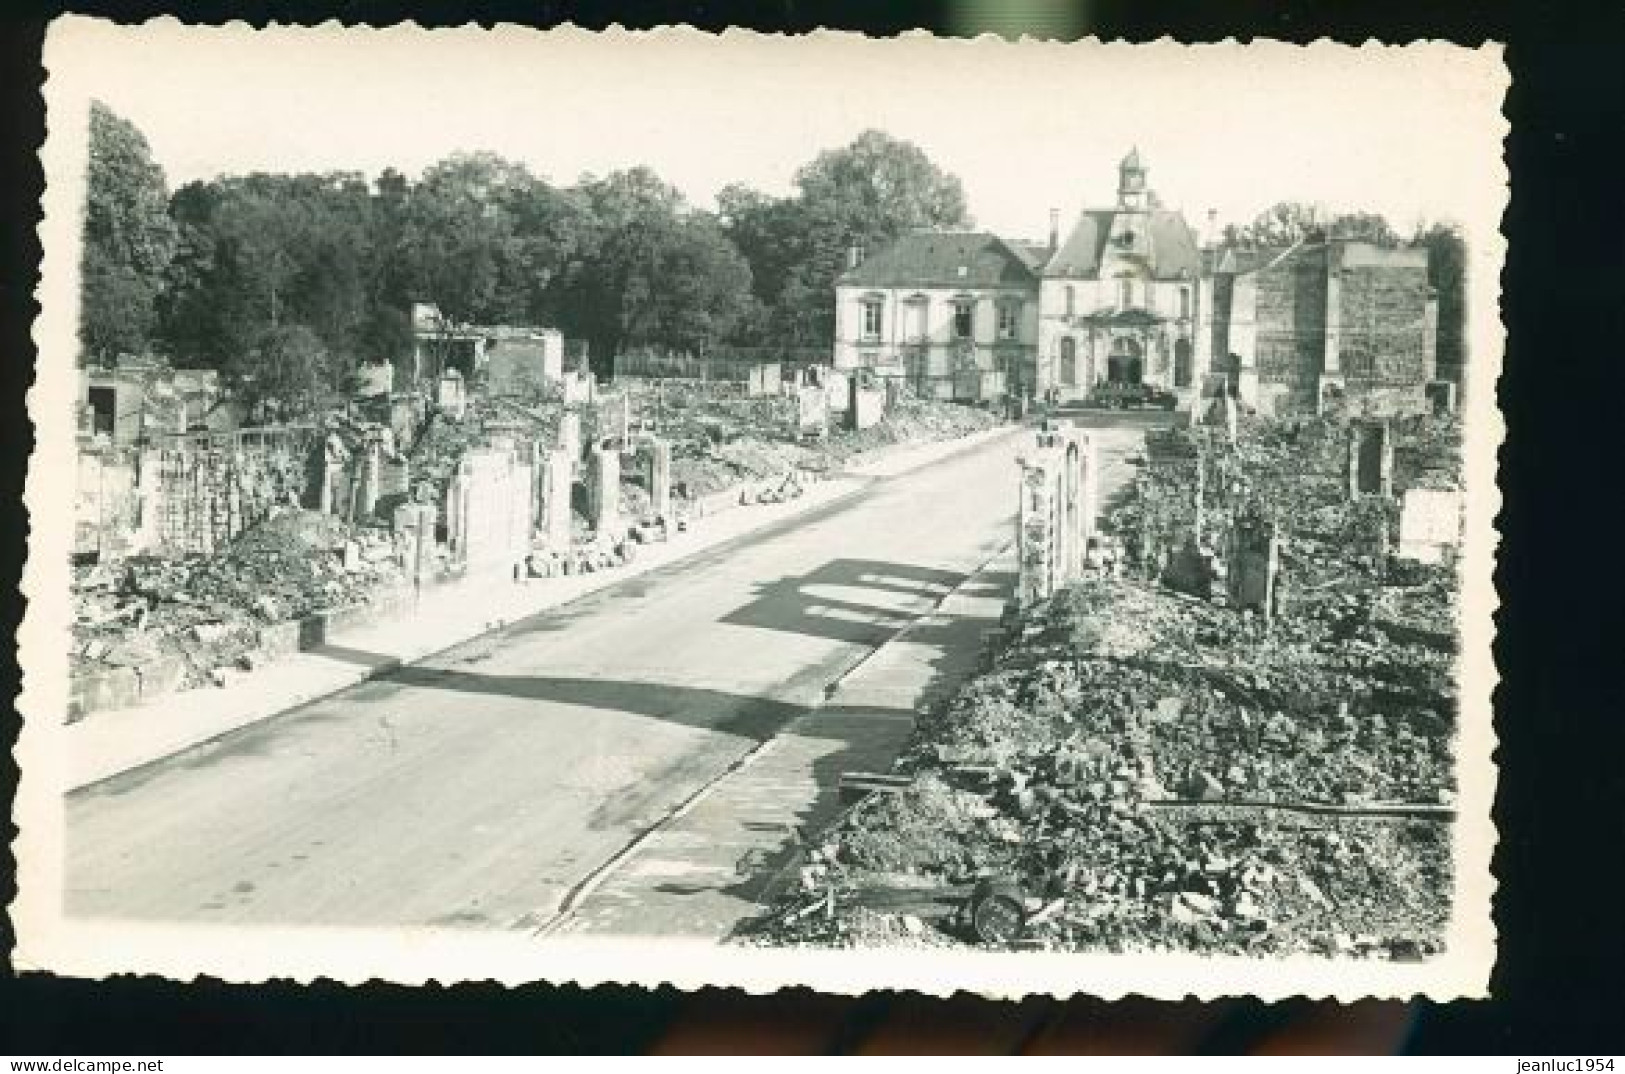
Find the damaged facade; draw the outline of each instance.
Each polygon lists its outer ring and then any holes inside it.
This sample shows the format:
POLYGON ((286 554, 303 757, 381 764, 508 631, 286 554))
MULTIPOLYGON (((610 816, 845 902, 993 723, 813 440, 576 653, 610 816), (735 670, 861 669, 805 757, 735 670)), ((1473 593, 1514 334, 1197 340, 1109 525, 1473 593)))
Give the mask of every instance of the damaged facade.
POLYGON ((518 396, 530 394, 564 379, 564 337, 556 329, 501 325, 491 326, 459 324, 449 319, 432 303, 415 303, 411 314, 414 342, 413 353, 401 379, 410 384, 435 383, 448 372, 455 370, 466 383, 479 378, 495 396, 518 396))
POLYGON ((1313 234, 1290 248, 1245 251, 1204 243, 1180 212, 1162 207, 1147 182, 1147 171, 1136 150, 1120 163, 1116 205, 1083 210, 1064 240, 1054 224, 1047 249, 1004 240, 989 233, 915 231, 837 278, 836 367, 866 368, 919 381, 941 397, 980 401, 1012 395, 1082 402, 1101 384, 1148 385, 1174 392, 1187 408, 1204 395, 1233 394, 1245 407, 1267 414, 1307 414, 1349 402, 1386 413, 1421 412, 1430 406, 1426 388, 1436 380, 1437 303, 1429 284, 1425 249, 1394 249, 1313 234))

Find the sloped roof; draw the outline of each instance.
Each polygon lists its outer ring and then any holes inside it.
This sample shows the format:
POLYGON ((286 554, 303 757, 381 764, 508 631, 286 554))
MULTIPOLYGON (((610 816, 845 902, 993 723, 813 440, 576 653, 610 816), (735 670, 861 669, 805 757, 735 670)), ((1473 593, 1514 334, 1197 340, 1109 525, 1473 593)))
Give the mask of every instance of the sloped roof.
POLYGON ((1178 211, 1152 209, 1143 211, 1129 210, 1086 210, 1056 254, 1045 267, 1044 276, 1051 277, 1096 278, 1098 274, 1106 245, 1117 216, 1126 215, 1142 218, 1149 245, 1148 261, 1153 277, 1159 279, 1174 279, 1184 274, 1194 277, 1200 275, 1203 266, 1197 236, 1178 211))
POLYGON ((1048 244, 1021 240, 1006 240, 1007 245, 1032 269, 1036 272, 1040 271, 1052 252, 1048 244))
POLYGON ((1137 146, 1131 148, 1130 153, 1120 162, 1120 169, 1126 169, 1143 170, 1143 168, 1137 146))
POLYGON ((1245 248, 1244 247, 1223 247, 1218 253, 1214 269, 1215 273, 1239 275, 1253 272, 1272 263, 1290 251, 1292 247, 1271 247, 1245 248))
POLYGON ((1034 286, 1038 275, 1026 258, 997 236, 987 232, 947 232, 926 230, 909 233, 837 278, 837 285, 885 287, 924 286, 949 287, 1034 286))

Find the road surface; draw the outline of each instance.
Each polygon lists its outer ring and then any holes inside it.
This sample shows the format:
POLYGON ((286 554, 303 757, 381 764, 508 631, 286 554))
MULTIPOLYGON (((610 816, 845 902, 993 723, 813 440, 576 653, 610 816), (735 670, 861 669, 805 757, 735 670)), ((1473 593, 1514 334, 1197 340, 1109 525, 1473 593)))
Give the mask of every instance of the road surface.
MULTIPOLYGON (((1010 537, 1016 482, 1015 456, 1025 437, 1000 439, 910 473, 877 481, 858 495, 627 582, 164 761, 73 793, 68 799, 67 910, 71 915, 143 920, 296 925, 530 927, 550 920, 572 887, 821 697, 827 685, 944 595, 1010 537)), ((1111 472, 1124 449, 1113 440, 1111 472)))

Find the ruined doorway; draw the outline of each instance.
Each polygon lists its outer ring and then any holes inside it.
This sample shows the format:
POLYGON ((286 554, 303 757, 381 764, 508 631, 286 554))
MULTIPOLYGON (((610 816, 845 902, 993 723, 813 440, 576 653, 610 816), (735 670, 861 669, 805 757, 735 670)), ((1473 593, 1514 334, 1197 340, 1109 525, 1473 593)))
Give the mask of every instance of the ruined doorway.
POLYGON ((1381 430, 1368 427, 1357 427, 1357 468, 1356 475, 1357 491, 1361 494, 1376 495, 1383 493, 1382 467, 1385 445, 1381 430))
POLYGON ((1141 383, 1143 375, 1143 348, 1139 342, 1128 337, 1119 337, 1113 342, 1112 349, 1107 358, 1107 378, 1110 383, 1137 385, 1141 383))
POLYGON ((115 427, 116 399, 116 389, 109 387, 89 387, 87 401, 92 413, 92 432, 97 435, 113 435, 115 427))

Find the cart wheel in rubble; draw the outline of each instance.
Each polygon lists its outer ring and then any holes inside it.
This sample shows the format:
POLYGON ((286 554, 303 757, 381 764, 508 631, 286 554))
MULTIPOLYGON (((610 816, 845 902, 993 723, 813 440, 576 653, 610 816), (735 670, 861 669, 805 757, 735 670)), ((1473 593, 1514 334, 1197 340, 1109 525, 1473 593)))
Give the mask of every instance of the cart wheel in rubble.
POLYGON ((1027 917, 1024 892, 1015 883, 996 881, 982 881, 973 889, 968 904, 968 915, 973 933, 984 943, 999 945, 1011 943, 1020 937, 1025 930, 1027 917))

